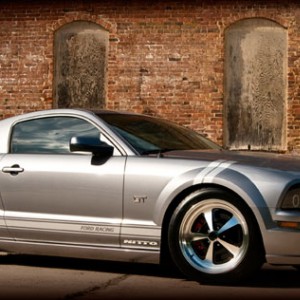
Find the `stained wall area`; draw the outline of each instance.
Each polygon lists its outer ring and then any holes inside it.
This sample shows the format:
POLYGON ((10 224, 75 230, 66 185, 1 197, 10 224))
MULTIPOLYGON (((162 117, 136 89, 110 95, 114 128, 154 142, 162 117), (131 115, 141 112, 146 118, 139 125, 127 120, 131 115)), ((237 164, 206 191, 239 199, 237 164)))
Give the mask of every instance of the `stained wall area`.
POLYGON ((253 18, 236 22, 227 28, 225 32, 225 59, 224 80, 225 84, 224 101, 224 144, 231 149, 275 150, 284 150, 286 146, 286 123, 287 79, 287 53, 288 45, 286 29, 275 22, 260 18, 253 18))
POLYGON ((233 149, 256 148, 264 150, 300 152, 300 2, 295 0, 289 1, 220 0, 216 1, 200 0, 177 1, 173 0, 157 1, 122 0, 100 1, 40 1, 33 0, 23 1, 17 0, 0 2, 0 118, 35 110, 56 107, 103 107, 109 109, 134 111, 163 117, 192 128, 203 133, 218 143, 233 149))
POLYGON ((100 109, 105 107, 106 89, 106 72, 108 45, 108 32, 99 25, 91 22, 81 21, 76 21, 67 24, 58 29, 55 33, 54 56, 55 61, 54 82, 54 106, 61 108, 96 108, 100 109))

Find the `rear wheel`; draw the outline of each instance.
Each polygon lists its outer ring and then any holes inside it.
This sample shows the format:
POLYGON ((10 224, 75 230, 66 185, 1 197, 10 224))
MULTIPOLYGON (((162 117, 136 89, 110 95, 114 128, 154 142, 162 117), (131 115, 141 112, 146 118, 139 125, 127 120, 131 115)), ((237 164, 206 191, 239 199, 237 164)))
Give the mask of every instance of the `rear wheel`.
POLYGON ((239 281, 255 272, 262 265, 263 261, 264 253, 259 232, 250 212, 247 206, 237 197, 221 190, 217 189, 205 189, 195 192, 190 195, 178 206, 173 215, 170 222, 168 240, 171 254, 174 261, 182 272, 188 276, 201 281, 226 283, 239 281))

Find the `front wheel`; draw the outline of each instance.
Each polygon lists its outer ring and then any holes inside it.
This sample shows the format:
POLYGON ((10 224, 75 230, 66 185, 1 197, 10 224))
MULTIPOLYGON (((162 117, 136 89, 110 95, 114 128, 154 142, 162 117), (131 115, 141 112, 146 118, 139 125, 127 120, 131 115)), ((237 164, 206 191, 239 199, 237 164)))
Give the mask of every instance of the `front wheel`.
POLYGON ((244 278, 249 276, 261 266, 263 262, 264 253, 259 232, 250 212, 247 206, 236 196, 218 189, 206 189, 195 192, 190 195, 178 206, 173 215, 170 222, 168 239, 170 252, 175 263, 183 273, 189 277, 202 281, 218 283, 224 283, 240 281, 244 278))

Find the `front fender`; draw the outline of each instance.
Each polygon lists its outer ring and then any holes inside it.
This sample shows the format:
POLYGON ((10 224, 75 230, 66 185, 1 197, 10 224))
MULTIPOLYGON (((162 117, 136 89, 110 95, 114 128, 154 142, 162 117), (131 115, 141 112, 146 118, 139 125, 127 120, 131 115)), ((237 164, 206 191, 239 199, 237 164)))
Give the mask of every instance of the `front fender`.
POLYGON ((166 211, 169 206, 173 200, 178 195, 187 189, 202 183, 204 178, 215 169, 219 167, 223 163, 223 160, 214 161, 203 167, 193 169, 183 173, 178 176, 172 178, 162 190, 160 194, 157 199, 153 212, 153 219, 155 223, 161 225, 166 211))
POLYGON ((160 194, 155 206, 153 218, 156 224, 162 224, 166 211, 176 197, 186 190, 191 188, 198 189, 207 186, 216 186, 230 191, 238 195, 250 208, 253 212, 260 226, 263 225, 266 229, 275 226, 265 200, 258 188, 250 179, 238 171, 230 168, 231 162, 226 162, 218 163, 214 162, 205 168, 190 171, 177 177, 172 179, 165 187, 160 194))

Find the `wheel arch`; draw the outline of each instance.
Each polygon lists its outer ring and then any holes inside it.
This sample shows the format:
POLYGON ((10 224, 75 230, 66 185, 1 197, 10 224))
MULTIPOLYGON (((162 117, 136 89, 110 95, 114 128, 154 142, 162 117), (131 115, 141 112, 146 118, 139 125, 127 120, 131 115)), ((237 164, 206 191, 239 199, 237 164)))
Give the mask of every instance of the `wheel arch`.
MULTIPOLYGON (((162 222, 161 243, 161 254, 160 258, 161 262, 167 260, 167 264, 171 263, 170 262, 169 256, 168 241, 168 230, 171 218, 173 214, 176 209, 185 199, 189 195, 199 190, 215 189, 221 191, 226 192, 233 195, 242 201, 243 204, 247 207, 248 211, 251 215, 251 218, 254 220, 256 228, 260 235, 261 245, 265 251, 263 239, 263 233, 260 227, 260 223, 257 218, 257 214, 253 210, 253 206, 249 205, 249 201, 252 203, 249 199, 245 200, 237 191, 229 188, 223 185, 212 183, 207 183, 203 184, 200 184, 189 187, 183 190, 174 197, 165 211, 162 222)), ((250 197, 248 195, 246 198, 250 197)))
POLYGON ((170 181, 161 192, 156 202, 153 213, 153 219, 155 223, 162 226, 165 215, 169 209, 178 204, 187 195, 195 190, 210 187, 218 188, 235 194, 244 201, 254 214, 261 228, 271 228, 274 224, 271 215, 267 207, 265 199, 254 183, 246 176, 236 170, 228 168, 224 168, 215 176, 209 176, 209 174, 200 178, 196 181, 194 179, 195 174, 191 171, 186 177, 181 176, 170 181))

